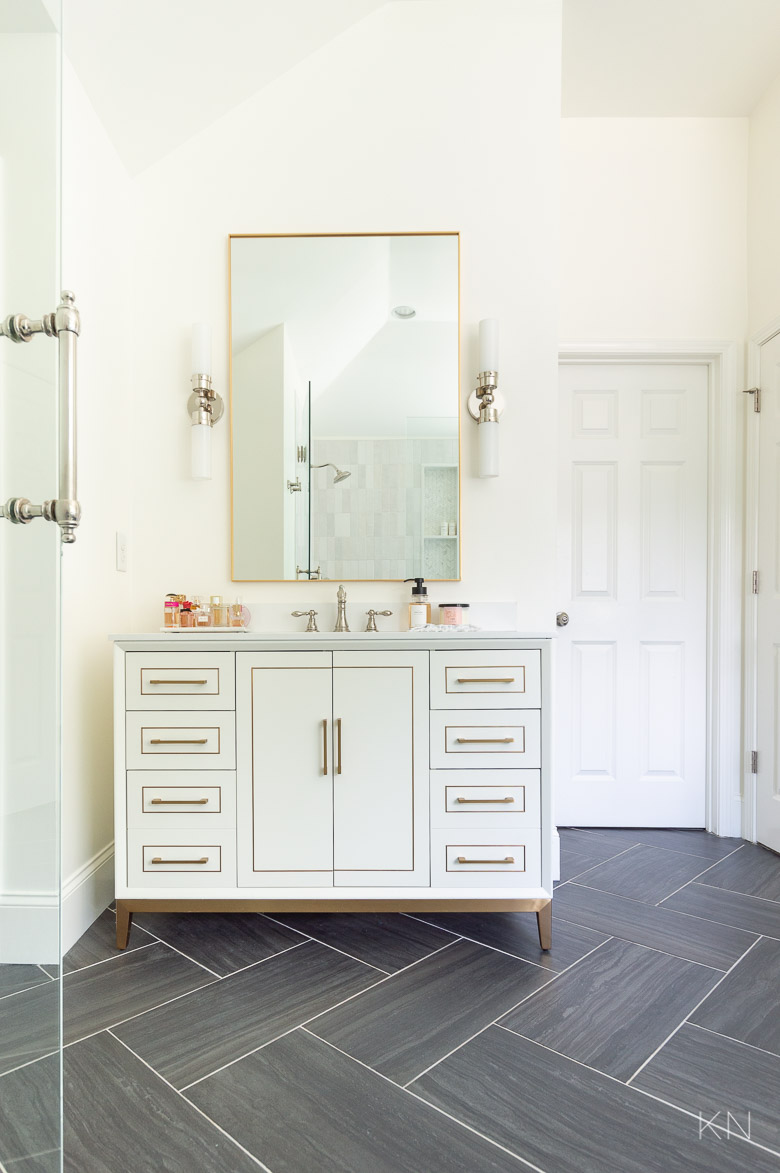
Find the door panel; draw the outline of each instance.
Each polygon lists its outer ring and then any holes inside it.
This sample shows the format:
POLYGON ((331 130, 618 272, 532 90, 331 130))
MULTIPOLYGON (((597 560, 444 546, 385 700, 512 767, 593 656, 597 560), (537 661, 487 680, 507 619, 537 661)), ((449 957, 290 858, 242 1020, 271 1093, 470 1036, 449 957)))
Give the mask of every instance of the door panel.
POLYGON ((707 546, 707 446, 708 377, 705 365, 636 364, 563 364, 560 375, 559 540, 559 606, 571 619, 560 631, 556 659, 558 736, 556 742, 558 824, 596 826, 703 826, 705 815, 707 546))
POLYGON ((757 742, 758 756, 756 823, 758 841, 780 853, 780 757, 777 746, 777 731, 780 727, 780 334, 762 346, 760 380, 762 403, 759 419, 759 570, 757 671, 757 742))
POLYGON ((399 886, 428 884, 428 657, 426 652, 393 652, 377 655, 362 653, 334 653, 334 864, 336 885, 386 885, 399 886))
POLYGON ((270 654, 237 653, 238 799, 239 884, 261 886, 331 886, 333 861, 332 810, 333 785, 331 750, 332 677, 330 652, 294 653, 270 654))

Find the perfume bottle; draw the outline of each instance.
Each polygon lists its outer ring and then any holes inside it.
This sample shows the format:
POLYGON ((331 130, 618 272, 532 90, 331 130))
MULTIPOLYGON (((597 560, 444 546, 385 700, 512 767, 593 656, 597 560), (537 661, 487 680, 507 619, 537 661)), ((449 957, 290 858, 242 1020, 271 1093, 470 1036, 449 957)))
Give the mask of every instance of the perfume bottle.
POLYGON ((220 595, 214 595, 210 597, 210 601, 213 617, 213 626, 222 627, 228 626, 228 609, 220 595))
POLYGON ((194 611, 194 628, 200 630, 213 626, 212 610, 209 604, 204 604, 199 596, 195 596, 194 601, 195 610, 194 611))
POLYGON ((178 596, 174 594, 168 594, 164 603, 164 626, 167 628, 178 628, 180 625, 180 601, 178 596))
POLYGON ((244 625, 244 610, 241 598, 237 597, 234 603, 229 606, 229 626, 241 629, 244 625))
POLYGON ((192 628, 194 625, 194 616, 192 608, 193 604, 186 600, 181 606, 180 617, 180 624, 181 628, 192 628))

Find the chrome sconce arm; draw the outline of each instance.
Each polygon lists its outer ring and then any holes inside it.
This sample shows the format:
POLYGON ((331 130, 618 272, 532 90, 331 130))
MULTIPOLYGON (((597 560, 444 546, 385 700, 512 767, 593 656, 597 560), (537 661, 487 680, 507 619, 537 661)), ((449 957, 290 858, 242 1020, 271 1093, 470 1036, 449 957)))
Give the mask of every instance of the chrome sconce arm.
POLYGON ((192 390, 186 403, 191 425, 191 477, 197 480, 207 480, 211 478, 211 446, 212 428, 222 417, 224 410, 223 398, 214 390, 211 374, 211 327, 206 323, 194 323, 192 329, 192 390))
POLYGON ((38 506, 32 504, 25 498, 11 498, 0 510, 0 515, 15 524, 27 524, 39 516, 60 525, 62 544, 74 544, 82 510, 77 498, 77 459, 76 404, 77 373, 76 352, 77 339, 80 333, 80 316, 75 304, 75 295, 67 290, 62 292, 60 302, 56 310, 39 320, 32 320, 21 314, 11 315, 0 323, 0 333, 15 343, 29 342, 36 333, 58 338, 59 350, 58 392, 59 396, 59 496, 38 506))
POLYGON ((477 378, 477 386, 470 396, 467 404, 469 413, 479 426, 478 461, 478 475, 482 478, 498 476, 499 461, 498 434, 499 417, 503 410, 503 402, 498 392, 498 322, 494 319, 484 319, 479 323, 480 347, 480 371, 477 378))

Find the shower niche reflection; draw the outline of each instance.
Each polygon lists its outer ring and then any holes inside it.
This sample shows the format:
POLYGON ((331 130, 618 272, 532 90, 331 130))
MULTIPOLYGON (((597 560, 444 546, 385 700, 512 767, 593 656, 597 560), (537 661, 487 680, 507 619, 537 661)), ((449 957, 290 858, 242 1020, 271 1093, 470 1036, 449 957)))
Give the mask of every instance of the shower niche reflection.
POLYGON ((232 576, 239 581, 314 579, 359 580, 408 578, 457 579, 460 574, 459 463, 459 242, 457 233, 403 235, 305 236, 231 236, 232 576))

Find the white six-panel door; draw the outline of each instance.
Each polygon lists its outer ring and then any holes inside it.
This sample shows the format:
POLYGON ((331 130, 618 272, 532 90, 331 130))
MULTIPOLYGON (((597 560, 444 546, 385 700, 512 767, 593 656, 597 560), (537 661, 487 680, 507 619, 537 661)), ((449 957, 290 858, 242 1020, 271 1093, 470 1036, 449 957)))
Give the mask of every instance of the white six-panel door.
POLYGON ((760 382, 762 399, 759 421, 759 567, 757 665, 757 740, 758 762, 756 801, 756 828, 758 841, 780 853, 780 757, 777 740, 780 723, 780 334, 761 346, 760 382))
POLYGON ((559 610, 569 613, 569 625, 560 628, 556 657, 556 820, 559 825, 612 826, 704 826, 705 814, 708 373, 703 365, 582 364, 562 364, 560 371, 559 526, 559 610))

